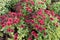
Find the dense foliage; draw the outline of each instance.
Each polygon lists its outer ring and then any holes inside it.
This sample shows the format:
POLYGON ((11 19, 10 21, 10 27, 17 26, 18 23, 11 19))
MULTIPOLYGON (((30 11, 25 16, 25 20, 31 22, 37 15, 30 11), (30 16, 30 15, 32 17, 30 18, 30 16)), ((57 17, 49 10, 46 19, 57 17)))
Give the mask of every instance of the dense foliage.
POLYGON ((50 8, 50 9, 55 11, 55 13, 60 14, 60 2, 55 2, 57 3, 53 3, 50 8))
POLYGON ((5 6, 8 1, 11 1, 9 0, 0 0, 0 15, 3 14, 7 13, 8 11, 8 10, 5 6))

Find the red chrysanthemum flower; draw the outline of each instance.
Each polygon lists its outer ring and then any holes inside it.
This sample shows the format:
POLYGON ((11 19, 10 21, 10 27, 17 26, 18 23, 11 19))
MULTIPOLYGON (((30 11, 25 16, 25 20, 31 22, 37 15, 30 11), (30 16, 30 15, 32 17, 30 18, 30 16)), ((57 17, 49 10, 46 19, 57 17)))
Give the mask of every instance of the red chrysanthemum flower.
POLYGON ((23 25, 21 25, 20 28, 25 28, 25 26, 23 25))
POLYGON ((15 33, 14 36, 14 40, 18 40, 18 33, 15 33))
POLYGON ((41 9, 39 9, 37 13, 37 15, 42 15, 43 10, 41 9))
POLYGON ((53 16, 55 16, 55 14, 53 10, 51 12, 52 17, 53 16))
POLYGON ((41 32, 45 29, 40 26, 39 29, 40 33, 41 32))
POLYGON ((27 11, 31 13, 33 10, 31 8, 27 6, 26 9, 27 11))
POLYGON ((34 31, 32 31, 31 33, 36 39, 38 36, 38 34, 34 31))
POLYGON ((3 29, 6 25, 5 23, 4 23, 0 25, 2 26, 3 29))
POLYGON ((45 10, 46 14, 50 16, 51 15, 51 11, 49 10, 45 10))
POLYGON ((13 22, 15 23, 13 24, 16 24, 20 22, 20 19, 19 18, 15 18, 13 22))
POLYGON ((13 22, 7 21, 6 24, 7 25, 9 26, 12 25, 13 22))
POLYGON ((44 20, 40 19, 39 22, 41 25, 44 25, 44 20))
POLYGON ((8 18, 8 21, 13 22, 13 18, 8 18))
POLYGON ((38 29, 41 27, 37 24, 35 24, 35 28, 38 29))
POLYGON ((51 17, 50 19, 51 21, 55 19, 51 17))
POLYGON ((14 30, 10 28, 9 29, 8 27, 7 32, 14 32, 14 30))

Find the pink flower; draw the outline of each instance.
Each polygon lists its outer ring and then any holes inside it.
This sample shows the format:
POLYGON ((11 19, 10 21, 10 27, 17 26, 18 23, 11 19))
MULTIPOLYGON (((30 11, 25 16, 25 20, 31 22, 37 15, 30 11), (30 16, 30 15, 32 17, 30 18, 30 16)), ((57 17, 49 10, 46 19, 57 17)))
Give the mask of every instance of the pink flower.
POLYGON ((41 25, 44 25, 44 20, 40 19, 39 22, 41 25))
POLYGON ((8 27, 7 32, 14 32, 14 30, 10 28, 9 29, 8 27))
POLYGON ((46 17, 43 13, 42 15, 42 19, 46 19, 46 17))
POLYGON ((57 16, 58 20, 60 20, 60 16, 57 16))
POLYGON ((37 15, 42 15, 42 11, 44 10, 40 9, 39 9, 37 13, 37 15))
POLYGON ((30 38, 29 36, 28 40, 32 40, 31 36, 30 38))
POLYGON ((51 17, 50 19, 51 21, 55 19, 51 17))
POLYGON ((17 13, 17 17, 20 17, 24 15, 21 13, 17 13))
POLYGON ((34 23, 34 20, 30 20, 31 23, 34 23))
POLYGON ((0 18, 3 20, 6 18, 5 14, 4 16, 3 14, 0 18))
POLYGON ((38 34, 34 31, 32 31, 31 33, 36 39, 38 36, 38 34))
POLYGON ((14 24, 16 24, 20 22, 20 19, 19 18, 15 18, 14 20, 14 24))
POLYGON ((25 20, 26 23, 30 23, 30 20, 25 20))
POLYGON ((27 7, 26 10, 31 13, 32 11, 33 10, 29 7, 27 7))
POLYGON ((53 16, 55 16, 55 14, 53 10, 51 12, 52 17, 53 16))
POLYGON ((27 6, 26 9, 27 11, 31 13, 33 10, 31 8, 27 6))
POLYGON ((36 29, 39 29, 40 27, 37 23, 35 26, 36 29))
POLYGON ((8 18, 8 21, 13 22, 13 18, 8 18))
POLYGON ((12 25, 13 21, 13 18, 8 18, 7 23, 6 21, 6 25, 10 25, 8 26, 12 25))
POLYGON ((11 12, 10 11, 9 16, 13 17, 17 16, 17 13, 15 12, 11 12))
POLYGON ((21 25, 20 28, 25 28, 25 26, 23 25, 21 25))
POLYGON ((8 21, 7 20, 6 25, 10 26, 11 24, 12 26, 12 22, 8 21))
POLYGON ((14 36, 14 40, 18 40, 18 33, 15 33, 14 36))
POLYGON ((42 32, 44 30, 40 25, 39 31, 42 32))
POLYGON ((36 15, 32 15, 32 18, 37 18, 37 16, 36 15))
POLYGON ((50 10, 45 10, 46 14, 50 16, 51 12, 50 10))
POLYGON ((2 26, 3 29, 6 25, 5 23, 4 23, 0 25, 2 26))

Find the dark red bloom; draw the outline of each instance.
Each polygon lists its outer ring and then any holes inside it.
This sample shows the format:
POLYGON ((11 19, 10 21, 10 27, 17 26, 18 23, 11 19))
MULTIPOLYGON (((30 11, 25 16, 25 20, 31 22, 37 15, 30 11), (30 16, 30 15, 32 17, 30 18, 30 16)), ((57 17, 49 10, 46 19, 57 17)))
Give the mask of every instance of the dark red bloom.
POLYGON ((14 32, 14 30, 10 28, 9 29, 8 27, 7 32, 14 32))
POLYGON ((25 26, 23 25, 21 25, 20 28, 25 28, 25 26))
POLYGON ((23 17, 23 15, 20 11, 20 13, 17 13, 17 17, 23 17))
POLYGON ((4 23, 0 25, 2 26, 3 29, 6 25, 5 23, 4 23))
POLYGON ((52 17, 53 16, 55 16, 55 14, 53 10, 51 12, 52 17))
POLYGON ((10 26, 11 24, 12 26, 12 22, 8 21, 7 20, 6 25, 10 26))
POLYGON ((15 12, 11 12, 10 11, 9 16, 13 17, 17 16, 17 13, 15 12))
POLYGON ((42 15, 42 19, 46 19, 46 17, 43 13, 42 15))
POLYGON ((20 19, 19 18, 15 18, 14 20, 14 24, 16 24, 20 22, 20 19))
POLYGON ((33 10, 31 8, 27 6, 26 9, 27 11, 31 13, 33 10))
POLYGON ((30 20, 25 20, 26 23, 30 23, 30 20))
POLYGON ((48 33, 44 32, 44 36, 46 36, 46 34, 48 33))
POLYGON ((13 21, 13 18, 8 18, 7 23, 6 21, 6 25, 10 25, 8 26, 12 25, 13 21))
POLYGON ((13 18, 8 18, 8 21, 13 22, 13 18))
POLYGON ((55 19, 51 17, 50 19, 51 21, 55 19))
POLYGON ((15 33, 14 36, 14 40, 18 40, 18 33, 15 33))
POLYGON ((46 14, 50 16, 51 12, 50 10, 45 10, 46 14))
POLYGON ((39 31, 41 32, 45 29, 44 28, 43 29, 40 25, 39 31))
POLYGON ((39 9, 37 13, 37 15, 42 15, 43 10, 41 9, 39 9))
POLYGON ((39 29, 40 27, 37 23, 35 26, 36 29, 39 29))
POLYGON ((37 18, 37 15, 32 15, 32 18, 37 18))
POLYGON ((5 15, 1 15, 3 16, 0 16, 1 20, 3 20, 7 17, 5 15))
POLYGON ((41 25, 44 25, 44 20, 40 19, 39 22, 41 25))
POLYGON ((34 20, 30 20, 31 23, 34 23, 34 20))
POLYGON ((36 39, 38 36, 38 34, 34 31, 32 31, 31 33, 36 39))

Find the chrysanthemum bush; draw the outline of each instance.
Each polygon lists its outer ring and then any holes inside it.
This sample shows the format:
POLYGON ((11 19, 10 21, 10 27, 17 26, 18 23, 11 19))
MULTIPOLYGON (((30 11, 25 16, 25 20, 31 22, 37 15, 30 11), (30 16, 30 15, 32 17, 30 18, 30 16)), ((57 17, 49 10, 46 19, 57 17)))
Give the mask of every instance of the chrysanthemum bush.
MULTIPOLYGON (((60 15, 56 14, 53 10, 47 10, 46 8, 47 6, 46 5, 50 4, 45 2, 48 2, 45 0, 40 1, 42 0, 38 1, 40 0, 21 0, 14 6, 13 10, 15 7, 15 12, 9 11, 8 14, 0 15, 0 31, 9 35, 10 36, 12 36, 7 39, 10 40, 60 40, 60 31, 59 33, 60 29, 60 22, 59 24, 60 19, 60 15)), ((2 37, 4 36, 2 35, 1 35, 2 37)), ((4 38, 4 40, 5 40, 5 39, 4 38)))

